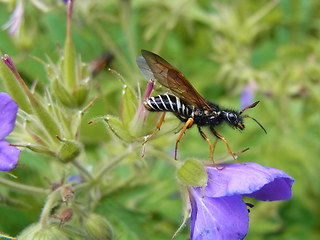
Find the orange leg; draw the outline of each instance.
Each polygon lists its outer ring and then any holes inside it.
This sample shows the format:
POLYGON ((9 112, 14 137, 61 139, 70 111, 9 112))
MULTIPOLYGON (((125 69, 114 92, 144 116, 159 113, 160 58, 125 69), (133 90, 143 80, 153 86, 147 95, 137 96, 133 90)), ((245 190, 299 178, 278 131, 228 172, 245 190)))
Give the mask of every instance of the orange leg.
POLYGON ((215 149, 216 145, 218 141, 218 139, 217 137, 213 145, 213 152, 215 149))
MULTIPOLYGON (((206 140, 209 145, 210 151, 210 157, 212 161, 214 166, 215 166, 217 170, 221 170, 225 168, 224 167, 220 168, 219 169, 215 162, 213 158, 213 150, 214 148, 213 148, 209 139, 201 129, 198 125, 198 129, 202 137, 206 140)), ((214 146, 215 148, 215 146, 217 142, 217 138, 214 144, 214 146)))
POLYGON ((177 154, 178 144, 182 136, 186 129, 191 127, 192 126, 194 121, 193 118, 189 118, 183 128, 176 142, 175 151, 175 160, 177 160, 177 154))
POLYGON ((145 144, 154 137, 158 130, 160 130, 160 128, 164 120, 166 113, 167 112, 164 112, 154 132, 150 135, 148 137, 142 144, 143 145, 145 144))
POLYGON ((219 139, 220 139, 225 142, 226 145, 229 153, 230 153, 235 161, 240 164, 244 164, 240 162, 236 159, 235 153, 234 155, 230 148, 225 138, 223 137, 216 131, 212 128, 213 129, 211 129, 215 136, 219 139))

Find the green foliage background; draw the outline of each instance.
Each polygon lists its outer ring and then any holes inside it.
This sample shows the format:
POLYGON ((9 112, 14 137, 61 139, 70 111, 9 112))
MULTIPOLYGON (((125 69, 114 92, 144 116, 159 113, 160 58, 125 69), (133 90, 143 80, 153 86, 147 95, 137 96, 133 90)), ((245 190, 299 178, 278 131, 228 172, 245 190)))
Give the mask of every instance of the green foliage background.
MULTIPOLYGON (((138 80, 143 94, 146 85, 135 63, 135 58, 140 55, 140 49, 147 49, 158 53, 181 71, 205 98, 223 106, 240 109, 240 93, 251 80, 255 81, 258 87, 255 97, 261 103, 249 112, 269 131, 266 136, 253 121, 248 120, 243 134, 226 126, 219 129, 234 151, 249 147, 249 151, 240 157, 241 162, 252 161, 283 170, 296 179, 291 200, 284 202, 256 202, 250 214, 250 227, 247 239, 320 239, 320 190, 319 172, 320 140, 320 11, 320 2, 316 0, 251 1, 247 0, 231 1, 145 0, 93 1, 75 0, 72 34, 76 50, 84 62, 89 62, 106 52, 111 52, 116 56, 110 67, 123 76, 128 85, 138 93, 138 80)), ((120 167, 113 170, 105 181, 111 181, 99 203, 95 203, 94 211, 108 218, 116 233, 117 239, 169 239, 180 224, 182 217, 182 203, 175 177, 175 169, 159 154, 172 152, 177 134, 170 132, 156 139, 152 145, 162 150, 156 154, 140 158, 130 158, 120 167)), ((47 61, 47 56, 57 62, 60 55, 60 46, 64 45, 66 30, 66 5, 55 1, 48 1, 53 7, 47 12, 43 12, 30 3, 26 5, 24 33, 15 37, 9 36, 7 30, 0 31, 0 49, 13 58, 22 77, 30 86, 35 80, 48 85, 48 79, 42 64, 33 57, 47 61)), ((81 140, 85 146, 88 164, 93 166, 102 159, 117 155, 131 146, 120 141, 100 123, 88 126, 87 122, 94 117, 108 114, 119 116, 120 112, 122 85, 113 74, 104 70, 93 81, 90 97, 99 96, 82 125, 81 140)), ((30 224, 37 221, 46 196, 28 196, 0 186, 0 196, 10 196, 10 201, 2 200, 0 207, 0 231, 14 236, 30 224)), ((73 174, 68 166, 50 162, 48 158, 25 151, 20 156, 21 167, 13 171, 19 182, 46 188, 50 187, 43 177, 47 176, 51 181, 58 181, 64 173, 73 174)), ((209 160, 208 146, 195 127, 187 131, 179 146, 180 159, 194 157, 209 160)), ((0 3, 0 25, 4 24, 9 18, 12 9, 8 3, 0 3)), ((227 153, 224 144, 218 143, 215 156, 227 153)), ((189 232, 187 227, 175 239, 188 239, 189 232)), ((35 91, 43 92, 39 83, 35 91)))

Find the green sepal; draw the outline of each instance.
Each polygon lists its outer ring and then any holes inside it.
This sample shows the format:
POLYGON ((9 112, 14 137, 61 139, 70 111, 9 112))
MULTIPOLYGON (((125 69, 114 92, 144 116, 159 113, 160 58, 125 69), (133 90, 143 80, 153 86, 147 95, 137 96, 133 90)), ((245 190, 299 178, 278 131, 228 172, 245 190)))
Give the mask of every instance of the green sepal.
POLYGON ((83 119, 83 115, 82 112, 78 111, 76 111, 71 117, 69 120, 71 124, 70 127, 71 138, 75 138, 77 133, 78 133, 81 123, 82 119, 83 119))
POLYGON ((86 101, 88 96, 89 90, 88 86, 86 85, 79 85, 79 86, 75 88, 72 94, 74 98, 76 108, 77 107, 81 107, 86 101))
POLYGON ((76 62, 75 49, 72 41, 71 36, 67 35, 67 37, 64 52, 64 62, 63 60, 64 66, 64 77, 66 84, 70 89, 74 89, 77 84, 76 73, 76 62))
POLYGON ((28 144, 14 144, 14 146, 24 148, 26 148, 33 152, 42 154, 54 157, 56 156, 56 153, 53 151, 43 146, 36 144, 26 143, 28 144))
POLYGON ((119 119, 113 116, 110 116, 110 115, 104 118, 104 119, 111 131, 119 138, 124 141, 129 142, 133 140, 133 138, 128 131, 124 126, 123 122, 119 119))
POLYGON ((71 95, 68 91, 64 86, 58 79, 54 79, 52 82, 52 89, 54 94, 61 103, 65 106, 69 107, 73 107, 75 106, 75 102, 71 95))
POLYGON ((184 162, 182 166, 178 169, 177 174, 177 176, 180 182, 185 185, 190 186, 205 186, 207 182, 208 179, 206 171, 203 165, 200 161, 189 159, 184 162))
POLYGON ((138 102, 136 96, 131 88, 126 85, 124 85, 122 93, 122 117, 123 123, 127 126, 134 117, 138 108, 138 102))
MULTIPOLYGON (((11 71, 5 64, 4 62, 0 60, 0 75, 9 94, 23 111, 30 114, 32 112, 30 103, 26 93, 21 85, 18 80, 11 71)), ((2 53, 0 50, 0 54, 2 55, 2 53)))
POLYGON ((81 147, 79 143, 71 140, 63 140, 61 143, 61 145, 57 155, 57 157, 61 162, 65 163, 69 162, 73 160, 79 155, 81 151, 81 147))
POLYGON ((41 102, 34 97, 32 97, 32 106, 34 111, 41 123, 47 131, 50 137, 56 141, 56 135, 60 135, 60 132, 59 127, 55 121, 56 120, 52 117, 53 113, 43 106, 41 102))

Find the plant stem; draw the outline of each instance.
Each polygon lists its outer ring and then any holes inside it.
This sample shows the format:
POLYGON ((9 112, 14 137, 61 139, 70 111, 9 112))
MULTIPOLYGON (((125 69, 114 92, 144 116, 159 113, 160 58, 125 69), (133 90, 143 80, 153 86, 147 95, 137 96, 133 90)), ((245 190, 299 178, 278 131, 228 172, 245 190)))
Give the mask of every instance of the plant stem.
POLYGON ((132 17, 133 12, 132 11, 132 5, 131 1, 119 1, 120 11, 120 19, 121 25, 125 35, 126 35, 127 44, 129 49, 130 57, 130 66, 135 65, 136 54, 136 50, 135 48, 136 44, 134 42, 133 31, 131 31, 131 27, 135 26, 135 23, 133 23, 134 19, 132 17))
POLYGON ((8 180, 4 178, 0 178, 0 185, 4 186, 12 190, 23 193, 23 194, 36 195, 40 194, 41 195, 46 195, 49 193, 49 189, 41 188, 19 183, 8 180))
POLYGON ((156 149, 152 147, 150 147, 146 149, 146 155, 155 156, 159 158, 162 158, 169 162, 171 164, 175 166, 178 164, 178 161, 174 160, 174 159, 171 155, 164 152, 160 150, 156 149))
POLYGON ((92 176, 90 172, 76 159, 73 162, 72 160, 72 165, 87 179, 92 180, 93 177, 92 176))
POLYGON ((83 191, 91 187, 93 184, 92 184, 88 182, 84 182, 86 183, 81 183, 76 185, 73 187, 74 191, 78 193, 79 192, 83 191))
POLYGON ((42 228, 47 226, 48 220, 49 217, 54 204, 55 203, 57 202, 58 197, 60 197, 60 195, 61 187, 59 187, 49 195, 45 204, 42 210, 40 218, 40 223, 42 228))
POLYGON ((262 8, 249 18, 249 22, 253 25, 257 23, 259 21, 275 8, 279 3, 281 1, 277 0, 272 0, 274 1, 271 1, 267 4, 262 7, 264 8, 262 8))
POLYGON ((17 238, 6 235, 0 232, 0 238, 10 239, 15 240, 17 240, 17 238))
POLYGON ((128 148, 120 154, 115 157, 114 158, 109 160, 107 164, 103 166, 97 174, 96 177, 96 181, 99 181, 104 174, 116 166, 124 160, 130 155, 131 155, 133 151, 139 147, 140 148, 141 146, 136 145, 138 146, 128 148))
POLYGON ((129 64, 128 63, 126 58, 119 49, 111 38, 106 34, 106 30, 97 23, 93 26, 98 34, 99 34, 101 38, 106 44, 110 50, 115 56, 115 57, 122 65, 125 70, 126 73, 129 73, 133 71, 129 64))

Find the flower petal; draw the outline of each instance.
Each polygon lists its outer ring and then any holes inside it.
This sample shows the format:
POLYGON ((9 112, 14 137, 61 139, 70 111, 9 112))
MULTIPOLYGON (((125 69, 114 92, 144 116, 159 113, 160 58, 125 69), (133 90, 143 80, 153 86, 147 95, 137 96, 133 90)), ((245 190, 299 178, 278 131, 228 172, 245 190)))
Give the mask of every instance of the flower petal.
POLYGON ((259 200, 288 200, 291 196, 291 188, 294 182, 293 178, 281 170, 262 166, 256 163, 245 163, 245 165, 234 163, 225 164, 225 169, 221 170, 218 170, 214 167, 206 167, 208 178, 208 182, 205 191, 205 196, 212 197, 218 197, 231 196, 237 194, 251 196, 256 198, 259 200))
POLYGON ((11 146, 9 146, 10 143, 5 140, 1 140, 0 143, 0 171, 9 171, 16 167, 18 161, 19 153, 20 155, 20 150, 15 147, 11 146))
POLYGON ((247 107, 251 104, 252 104, 253 100, 253 94, 249 87, 245 87, 242 91, 240 98, 241 105, 241 109, 243 109, 247 107))
POLYGON ((69 176, 67 179, 67 182, 70 183, 71 182, 78 183, 82 182, 82 177, 79 175, 71 175, 73 176, 69 176))
POLYGON ((16 116, 18 110, 18 106, 13 100, 7 93, 0 92, 0 140, 1 140, 9 134, 13 129, 15 124, 16 116))
POLYGON ((243 239, 246 235, 248 231, 249 217, 247 207, 240 195, 237 195, 228 197, 212 198, 208 197, 202 198, 202 192, 200 188, 193 187, 190 194, 191 204, 192 209, 191 216, 192 220, 190 238, 192 240, 204 240, 213 239, 217 240, 224 239, 232 240, 237 239, 243 239))
POLYGON ((259 190, 251 194, 247 194, 243 195, 245 196, 257 199, 255 200, 267 201, 288 200, 290 199, 292 195, 291 187, 295 181, 291 178, 276 178, 274 181, 269 183, 264 186, 259 190))

